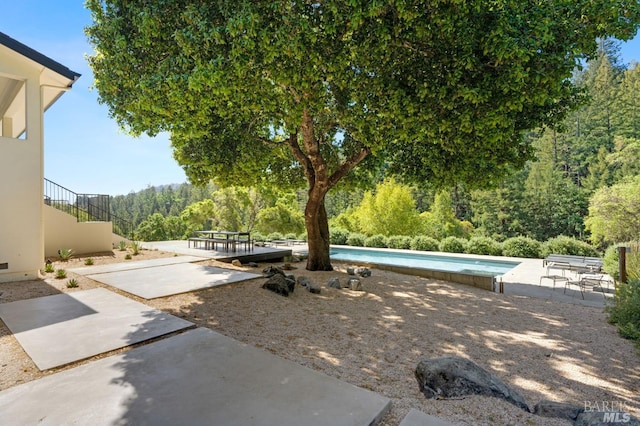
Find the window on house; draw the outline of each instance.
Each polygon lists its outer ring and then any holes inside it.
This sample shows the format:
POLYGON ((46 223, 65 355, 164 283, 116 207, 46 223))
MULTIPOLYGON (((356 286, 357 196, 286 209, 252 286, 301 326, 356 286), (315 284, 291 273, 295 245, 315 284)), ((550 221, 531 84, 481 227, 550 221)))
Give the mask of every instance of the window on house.
POLYGON ((26 95, 25 82, 0 75, 0 136, 8 138, 22 139, 26 139, 26 95))

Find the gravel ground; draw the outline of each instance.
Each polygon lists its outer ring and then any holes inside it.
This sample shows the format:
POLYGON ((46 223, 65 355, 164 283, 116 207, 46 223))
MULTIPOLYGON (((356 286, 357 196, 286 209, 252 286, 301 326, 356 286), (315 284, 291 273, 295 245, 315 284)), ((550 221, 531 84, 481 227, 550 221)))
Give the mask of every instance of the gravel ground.
MULTIPOLYGON (((70 273, 68 278, 76 278, 80 285, 78 289, 67 289, 66 280, 57 280, 49 273, 43 280, 0 284, 0 303, 98 287, 104 287, 282 357, 390 398, 393 405, 382 425, 397 425, 412 407, 459 424, 565 425, 569 422, 535 416, 495 398, 471 397, 449 400, 427 400, 419 391, 414 375, 415 366, 424 358, 454 355, 466 357, 493 373, 521 394, 531 407, 543 399, 583 405, 614 403, 636 416, 640 415, 640 358, 631 343, 619 337, 601 309, 531 298, 493 293, 458 284, 376 270, 371 277, 362 279, 365 292, 327 288, 325 284, 331 276, 346 283, 346 265, 336 264, 334 272, 308 272, 303 263, 292 274, 305 276, 322 287, 321 295, 311 294, 299 286, 289 298, 261 289, 264 278, 148 301, 140 299, 84 277, 70 273)), ((0 390, 50 374, 61 369, 40 372, 0 321, 0 390)), ((125 261, 123 251, 92 256, 96 264, 125 261)), ((145 250, 133 260, 170 256, 174 254, 145 250)), ((84 257, 65 263, 55 262, 56 269, 83 266, 84 257)), ((222 266, 216 261, 203 261, 209 265, 222 266)))

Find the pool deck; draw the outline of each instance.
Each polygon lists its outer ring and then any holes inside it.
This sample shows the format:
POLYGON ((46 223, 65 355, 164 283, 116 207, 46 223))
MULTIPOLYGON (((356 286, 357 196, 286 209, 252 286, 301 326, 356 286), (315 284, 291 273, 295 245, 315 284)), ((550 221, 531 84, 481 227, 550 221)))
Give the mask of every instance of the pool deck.
MULTIPOLYGON (((453 253, 409 251, 414 254, 418 253, 452 257, 458 257, 463 259, 478 258, 502 262, 515 262, 520 263, 502 276, 496 278, 495 292, 499 291, 499 282, 503 284, 504 294, 537 298, 600 308, 604 308, 610 301, 614 294, 588 290, 584 292, 584 300, 577 286, 568 286, 565 291, 565 281, 554 282, 548 279, 541 279, 547 272, 542 259, 517 258, 511 257, 475 255, 453 253)), ((145 248, 155 249, 187 255, 226 261, 237 258, 244 262, 250 261, 245 255, 252 255, 252 261, 260 262, 281 261, 282 257, 292 254, 306 254, 308 250, 307 244, 300 244, 292 246, 256 247, 247 254, 242 250, 232 254, 222 251, 188 248, 187 241, 165 241, 144 243, 145 248)), ((386 249, 375 249, 365 248, 369 250, 377 250, 402 253, 408 250, 386 249)), ((578 278, 573 274, 567 271, 567 276, 572 279, 578 278)), ((447 280, 445 276, 437 276, 433 279, 447 280)), ((613 287, 610 283, 608 291, 612 291, 613 287)), ((411 271, 399 271, 395 272, 407 273, 411 271)), ((350 262, 340 262, 346 264, 350 262)))

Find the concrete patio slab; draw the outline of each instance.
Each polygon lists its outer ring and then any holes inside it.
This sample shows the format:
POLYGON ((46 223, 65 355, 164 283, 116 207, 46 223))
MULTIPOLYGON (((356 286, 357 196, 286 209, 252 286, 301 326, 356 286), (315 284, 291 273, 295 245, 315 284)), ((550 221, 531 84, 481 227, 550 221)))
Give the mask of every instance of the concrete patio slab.
POLYGON ((143 298, 148 299, 163 297, 246 280, 262 277, 262 275, 226 269, 188 263, 181 263, 172 265, 159 266, 151 268, 137 269, 88 275, 88 277, 114 287, 143 298))
POLYGON ((124 262, 102 265, 88 266, 69 269, 69 271, 82 275, 88 275, 139 269, 183 263, 188 263, 206 260, 206 257, 188 256, 175 256, 175 257, 151 259, 147 260, 124 262))
POLYGON ((330 377, 206 329, 200 328, 99 360, 0 392, 0 425, 42 424, 47 425, 71 424, 112 425, 120 424, 179 425, 298 426, 375 425, 390 408, 390 399, 330 377))
POLYGON ((192 326, 192 323, 154 309, 102 288, 75 292, 0 304, 0 317, 4 322, 40 370, 44 370, 63 365, 160 336, 192 326))

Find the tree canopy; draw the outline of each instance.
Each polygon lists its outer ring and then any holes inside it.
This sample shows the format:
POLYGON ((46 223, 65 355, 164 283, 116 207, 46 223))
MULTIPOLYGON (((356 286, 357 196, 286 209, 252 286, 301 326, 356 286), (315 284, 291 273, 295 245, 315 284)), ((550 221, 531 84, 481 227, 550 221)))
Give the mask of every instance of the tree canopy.
MULTIPOLYGON (((386 160, 390 171, 412 178, 443 184, 464 181, 478 185, 495 180, 510 164, 519 167, 533 154, 530 144, 522 136, 523 130, 557 122, 580 101, 580 92, 569 80, 576 65, 596 54, 596 38, 611 35, 624 40, 634 35, 640 18, 640 4, 623 0, 567 0, 537 1, 465 0, 369 2, 364 0, 309 2, 289 2, 162 0, 135 2, 120 0, 87 0, 94 22, 86 31, 96 51, 90 58, 100 98, 120 125, 134 134, 170 131, 175 157, 193 182, 205 183, 212 179, 221 184, 272 182, 282 185, 301 185, 306 178, 308 195, 305 217, 310 252, 307 269, 330 269, 329 236, 324 200, 326 193, 345 178, 357 178, 356 165, 374 166, 386 160)), ((360 167, 363 177, 372 168, 360 167)))

